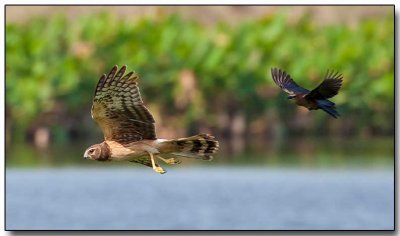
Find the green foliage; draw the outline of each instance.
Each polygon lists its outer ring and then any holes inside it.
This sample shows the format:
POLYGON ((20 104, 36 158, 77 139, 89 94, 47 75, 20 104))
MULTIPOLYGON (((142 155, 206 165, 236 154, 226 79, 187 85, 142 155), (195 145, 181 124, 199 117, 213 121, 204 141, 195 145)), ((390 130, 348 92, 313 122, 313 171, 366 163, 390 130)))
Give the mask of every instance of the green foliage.
MULTIPOLYGON (((270 77, 270 67, 280 67, 289 72, 298 83, 310 89, 318 83, 327 69, 336 69, 344 75, 344 85, 339 95, 333 99, 344 116, 362 120, 356 128, 377 127, 389 130, 393 129, 394 99, 394 29, 392 16, 376 20, 365 20, 354 28, 345 25, 317 26, 307 14, 296 23, 289 23, 284 15, 271 15, 259 21, 251 21, 232 26, 221 23, 209 28, 193 21, 186 21, 175 15, 157 19, 143 19, 136 22, 127 21, 105 13, 68 21, 62 14, 48 19, 37 18, 24 25, 10 23, 6 25, 6 95, 7 119, 13 120, 13 125, 25 130, 49 113, 66 114, 78 120, 87 115, 96 82, 102 73, 107 72, 115 64, 126 64, 142 76, 140 82, 146 102, 157 107, 166 114, 172 116, 180 112, 176 101, 186 93, 182 88, 181 72, 185 70, 192 71, 196 79, 195 89, 197 93, 185 108, 189 114, 181 116, 185 125, 201 120, 211 127, 216 125, 216 111, 227 108, 234 112, 241 111, 246 115, 247 122, 263 116, 264 112, 271 109, 280 116, 293 116, 296 111, 295 107, 282 98, 282 93, 272 92, 277 90, 270 77)), ((326 116, 316 114, 318 123, 326 122, 326 116)))

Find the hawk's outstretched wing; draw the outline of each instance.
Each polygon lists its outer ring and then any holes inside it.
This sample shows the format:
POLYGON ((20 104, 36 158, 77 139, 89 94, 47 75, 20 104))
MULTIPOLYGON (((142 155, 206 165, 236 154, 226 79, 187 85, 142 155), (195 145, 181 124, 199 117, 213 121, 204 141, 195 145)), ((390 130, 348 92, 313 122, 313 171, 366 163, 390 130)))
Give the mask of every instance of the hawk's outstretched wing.
POLYGON ((331 71, 328 70, 322 83, 310 92, 310 93, 306 95, 306 98, 319 99, 327 99, 332 97, 338 94, 338 92, 341 87, 343 78, 342 75, 337 72, 331 71))
POLYGON ((287 93, 292 96, 296 94, 306 94, 310 91, 306 89, 301 87, 295 83, 293 79, 291 79, 290 75, 283 71, 277 68, 272 68, 271 71, 272 77, 274 81, 281 89, 287 93))
POLYGON ((91 111, 92 117, 99 125, 103 132, 105 140, 109 141, 113 140, 123 144, 125 144, 144 139, 156 139, 154 119, 149 111, 143 104, 137 84, 138 76, 132 72, 124 75, 127 66, 123 66, 117 73, 118 67, 114 66, 108 75, 103 75, 98 82, 95 93, 91 111))

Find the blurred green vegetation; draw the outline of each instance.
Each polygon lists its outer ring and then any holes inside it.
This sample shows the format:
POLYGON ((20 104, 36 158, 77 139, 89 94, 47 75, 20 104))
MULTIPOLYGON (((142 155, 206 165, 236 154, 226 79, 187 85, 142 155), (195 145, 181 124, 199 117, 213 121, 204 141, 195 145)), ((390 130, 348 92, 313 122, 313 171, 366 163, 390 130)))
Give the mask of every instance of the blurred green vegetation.
POLYGON ((213 130, 217 135, 234 136, 238 120, 243 123, 242 133, 276 135, 300 132, 348 135, 383 134, 394 135, 394 19, 392 14, 380 19, 362 20, 355 28, 342 24, 319 26, 306 14, 299 21, 289 22, 284 14, 267 15, 262 20, 241 22, 233 26, 222 22, 212 26, 205 26, 197 22, 184 20, 177 15, 166 16, 155 19, 146 18, 132 22, 107 13, 96 14, 69 21, 62 14, 49 18, 35 18, 25 24, 6 23, 6 116, 7 140, 22 139, 39 127, 49 127, 52 138, 61 142, 93 133, 94 122, 90 120, 90 107, 95 86, 100 75, 109 71, 112 66, 125 64, 141 76, 140 85, 144 100, 156 117, 158 123, 188 133, 204 130, 213 130), (294 105, 289 102, 272 80, 269 72, 271 67, 278 67, 287 71, 299 84, 311 89, 319 83, 327 69, 336 69, 344 75, 344 85, 338 96, 333 98, 342 117, 336 120, 321 112, 313 112, 308 116, 302 129, 295 122, 305 115, 294 105))

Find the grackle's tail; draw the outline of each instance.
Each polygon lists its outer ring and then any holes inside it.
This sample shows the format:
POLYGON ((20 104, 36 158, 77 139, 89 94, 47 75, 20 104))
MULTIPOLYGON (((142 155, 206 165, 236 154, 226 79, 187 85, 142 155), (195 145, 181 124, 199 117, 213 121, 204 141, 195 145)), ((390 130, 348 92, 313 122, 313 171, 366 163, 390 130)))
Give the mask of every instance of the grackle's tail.
POLYGON ((336 118, 337 118, 341 115, 336 111, 335 103, 334 103, 330 101, 325 99, 326 100, 317 100, 317 102, 319 106, 319 108, 323 110, 333 117, 336 118))

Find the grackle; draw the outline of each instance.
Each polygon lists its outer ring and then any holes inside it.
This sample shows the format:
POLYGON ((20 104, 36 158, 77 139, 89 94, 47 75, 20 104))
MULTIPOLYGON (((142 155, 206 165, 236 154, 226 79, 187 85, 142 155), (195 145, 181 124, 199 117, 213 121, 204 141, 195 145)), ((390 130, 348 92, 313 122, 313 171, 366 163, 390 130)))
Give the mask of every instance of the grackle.
POLYGON ((336 118, 340 116, 336 109, 335 104, 327 99, 330 98, 338 94, 338 92, 342 84, 342 75, 337 72, 331 71, 328 70, 322 83, 314 89, 310 91, 297 85, 291 77, 287 73, 280 69, 276 68, 272 68, 271 71, 272 77, 275 83, 284 91, 289 94, 288 99, 293 99, 298 106, 302 106, 307 108, 310 110, 316 110, 321 109, 323 110, 333 117, 336 118))

